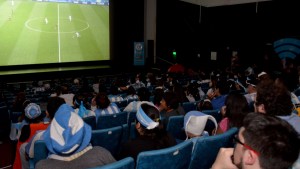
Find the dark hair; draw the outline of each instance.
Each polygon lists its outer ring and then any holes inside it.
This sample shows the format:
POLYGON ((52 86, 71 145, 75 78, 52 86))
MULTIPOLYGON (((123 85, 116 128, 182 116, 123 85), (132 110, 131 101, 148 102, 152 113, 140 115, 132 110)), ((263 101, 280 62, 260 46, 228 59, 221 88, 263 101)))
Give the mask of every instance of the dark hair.
POLYGON ((154 90, 154 96, 153 101, 154 105, 159 106, 164 94, 164 90, 160 88, 158 88, 154 90))
POLYGON ((170 92, 165 92, 163 96, 163 98, 165 101, 168 107, 172 109, 177 109, 179 105, 179 101, 175 94, 176 93, 170 92))
POLYGON ((138 91, 137 95, 139 96, 139 100, 142 101, 149 101, 150 95, 150 94, 149 90, 145 87, 142 87, 138 89, 138 91))
POLYGON ((136 91, 133 86, 130 85, 128 88, 127 93, 127 95, 135 95, 136 93, 136 91))
POLYGON ((79 93, 77 94, 73 97, 74 107, 75 109, 80 107, 81 103, 82 101, 83 103, 83 104, 86 109, 90 109, 90 107, 89 107, 87 99, 83 94, 79 93))
POLYGON ((102 109, 106 109, 110 104, 110 100, 108 98, 107 94, 103 92, 101 92, 97 94, 95 98, 96 103, 98 108, 102 109))
POLYGON ((299 141, 298 134, 292 126, 285 121, 274 116, 258 113, 249 113, 244 120, 243 126, 245 129, 242 134, 245 139, 245 143, 251 147, 255 150, 260 153, 259 160, 261 168, 268 169, 285 169, 290 168, 297 159, 299 154, 300 146, 299 141))
POLYGON ((171 139, 164 128, 163 124, 160 119, 159 110, 153 106, 143 103, 145 104, 141 104, 141 107, 147 116, 151 118, 154 121, 159 123, 159 126, 153 129, 148 130, 146 127, 141 124, 140 126, 141 126, 139 130, 142 134, 142 135, 147 137, 150 139, 155 140, 157 148, 157 149, 164 148, 168 147, 171 142, 173 142, 169 139, 171 139))
POLYGON ((283 84, 277 84, 272 81, 267 81, 269 82, 259 83, 257 86, 257 90, 256 103, 254 104, 258 105, 263 104, 267 114, 278 116, 281 116, 290 115, 293 109, 293 105, 291 99, 290 93, 287 89, 283 84))
POLYGON ((47 104, 47 109, 48 115, 51 120, 53 119, 56 112, 61 105, 66 103, 64 99, 60 97, 56 96, 57 97, 50 97, 47 104))
POLYGON ((243 124, 243 120, 245 116, 249 113, 249 106, 247 101, 245 97, 241 94, 236 93, 232 93, 228 95, 225 100, 225 104, 226 108, 225 117, 228 117, 229 122, 228 125, 228 129, 234 127, 240 128, 243 124))
POLYGON ((203 99, 205 100, 201 100, 197 106, 197 107, 199 111, 208 110, 213 110, 213 107, 211 101, 208 99, 203 99))

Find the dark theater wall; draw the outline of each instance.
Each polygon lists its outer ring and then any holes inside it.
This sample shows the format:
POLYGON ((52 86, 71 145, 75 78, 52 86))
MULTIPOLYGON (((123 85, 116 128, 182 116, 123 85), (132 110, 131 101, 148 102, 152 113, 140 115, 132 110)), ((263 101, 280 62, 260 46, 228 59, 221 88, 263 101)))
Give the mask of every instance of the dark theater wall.
POLYGON ((226 67, 229 63, 229 59, 232 55, 232 51, 237 51, 241 59, 246 65, 255 62, 259 62, 267 52, 274 56, 272 44, 275 40, 288 37, 300 38, 300 28, 297 23, 298 17, 300 13, 299 7, 295 1, 267 1, 265 2, 244 4, 228 6, 213 7, 207 8, 202 6, 200 11, 200 6, 187 3, 176 0, 165 0, 163 1, 158 1, 157 14, 157 56, 167 59, 171 59, 171 51, 175 49, 177 52, 177 59, 187 65, 198 68, 201 67, 215 68, 215 66, 222 67, 226 67), (217 51, 217 61, 210 61, 210 51, 217 51), (260 59, 256 61, 254 57, 260 59))

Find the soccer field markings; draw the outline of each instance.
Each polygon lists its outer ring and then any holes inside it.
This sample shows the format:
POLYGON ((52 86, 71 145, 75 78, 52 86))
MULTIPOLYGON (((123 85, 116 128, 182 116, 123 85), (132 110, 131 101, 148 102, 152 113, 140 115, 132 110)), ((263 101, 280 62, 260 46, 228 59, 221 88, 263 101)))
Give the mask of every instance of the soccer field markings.
MULTIPOLYGON (((38 22, 45 23, 43 22, 45 18, 43 17, 37 17, 35 18, 30 19, 25 22, 25 27, 29 29, 30 30, 43 33, 58 33, 57 30, 53 29, 53 31, 48 31, 42 30, 38 28, 33 28, 35 27, 30 26, 30 22, 37 20, 41 20, 38 22)), ((80 19, 72 18, 72 22, 81 22, 86 25, 84 26, 86 27, 81 28, 83 29, 68 31, 60 31, 60 33, 69 33, 74 34, 76 32, 81 32, 86 30, 90 27, 89 23, 85 21, 80 19)), ((63 20, 66 20, 66 22, 69 22, 69 18, 60 18, 60 23, 62 19, 63 20)), ((48 19, 49 21, 49 18, 48 19)))

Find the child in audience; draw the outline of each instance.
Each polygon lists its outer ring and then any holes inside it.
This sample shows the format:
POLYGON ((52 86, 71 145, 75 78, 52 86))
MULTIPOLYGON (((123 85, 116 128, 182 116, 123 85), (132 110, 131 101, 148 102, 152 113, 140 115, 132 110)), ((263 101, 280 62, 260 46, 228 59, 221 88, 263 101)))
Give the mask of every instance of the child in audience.
POLYGON ((29 103, 25 108, 25 112, 24 125, 21 130, 21 134, 18 141, 16 151, 16 155, 14 164, 13 168, 16 169, 20 169, 21 167, 21 162, 20 155, 19 151, 21 146, 24 142, 27 142, 35 135, 36 131, 41 130, 45 130, 48 126, 48 124, 44 124, 42 121, 43 117, 39 105, 38 105, 34 103, 29 103))

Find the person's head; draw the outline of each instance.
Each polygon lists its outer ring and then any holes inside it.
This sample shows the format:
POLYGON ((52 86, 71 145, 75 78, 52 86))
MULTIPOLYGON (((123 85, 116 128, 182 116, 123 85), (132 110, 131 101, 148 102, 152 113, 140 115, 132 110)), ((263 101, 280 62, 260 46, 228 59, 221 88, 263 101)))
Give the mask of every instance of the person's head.
POLYGON ((77 94, 73 97, 73 102, 74 108, 79 108, 82 103, 85 107, 89 107, 87 106, 87 102, 88 102, 86 97, 82 94, 79 93, 77 94))
POLYGON ((154 91, 154 96, 153 101, 154 105, 159 106, 160 106, 161 103, 160 103, 163 97, 164 91, 162 88, 156 88, 154 91))
POLYGON ((63 104, 65 104, 65 100, 63 98, 59 97, 55 96, 57 97, 50 97, 47 104, 47 112, 46 110, 47 115, 51 120, 53 119, 56 112, 59 107, 63 104))
POLYGON ((41 121, 43 117, 42 114, 40 107, 40 106, 35 103, 30 103, 28 104, 27 104, 24 110, 25 114, 25 120, 30 123, 36 123, 41 121))
POLYGON ((53 121, 43 134, 43 138, 50 153, 50 157, 53 154, 61 156, 67 157, 82 151, 90 144, 92 130, 90 126, 85 123, 80 116, 73 112, 75 110, 67 104, 62 104, 57 110, 54 117, 53 121))
POLYGON ((225 102, 226 109, 225 112, 225 117, 228 117, 229 121, 228 128, 235 127, 241 128, 243 120, 245 116, 249 113, 249 106, 247 101, 245 97, 241 94, 235 93, 231 93, 226 97, 225 102))
POLYGON ((233 161, 234 164, 243 169, 252 168, 275 169, 286 169, 290 168, 297 159, 299 154, 300 147, 298 135, 294 128, 289 124, 285 121, 276 117, 258 113, 249 113, 245 118, 243 123, 243 127, 241 127, 237 136, 236 137, 237 142, 234 150, 233 161))
POLYGON ((138 89, 138 93, 137 94, 138 96, 140 101, 149 101, 150 95, 150 94, 149 90, 145 87, 142 87, 138 89))
POLYGON ((207 110, 213 110, 213 107, 211 101, 208 99, 203 99, 205 100, 201 100, 197 106, 198 106, 198 110, 200 111, 207 110))
POLYGON ((247 77, 246 83, 247 89, 247 93, 255 93, 256 92, 257 80, 256 79, 252 77, 253 78, 247 77))
POLYGON ((179 105, 179 100, 176 96, 175 93, 171 92, 165 92, 161 101, 161 105, 159 106, 163 107, 161 108, 167 111, 170 110, 177 109, 179 105))
POLYGON ((279 116, 281 116, 290 115, 293 109, 293 105, 291 99, 290 93, 285 86, 277 84, 271 81, 267 82, 269 83, 259 83, 257 87, 257 93, 255 105, 256 112, 265 113, 272 115, 279 116))
POLYGON ((160 120, 159 110, 150 102, 148 102, 144 101, 146 102, 141 102, 138 108, 136 116, 137 121, 136 122, 136 128, 139 134, 141 135, 148 136, 153 138, 158 137, 159 133, 159 129, 160 130, 163 128, 162 124, 160 120))
POLYGON ((136 91, 133 86, 129 86, 127 91, 127 95, 135 95, 136 93, 136 91))
POLYGON ((205 114, 199 111, 189 111, 184 117, 184 127, 187 138, 189 138, 198 137, 202 135, 206 126, 208 120, 210 120, 214 123, 215 129, 218 127, 216 119, 213 116, 205 114))
POLYGON ((98 108, 102 109, 106 109, 110 104, 110 100, 108 98, 107 94, 103 92, 101 92, 97 94, 95 98, 96 104, 98 108))

